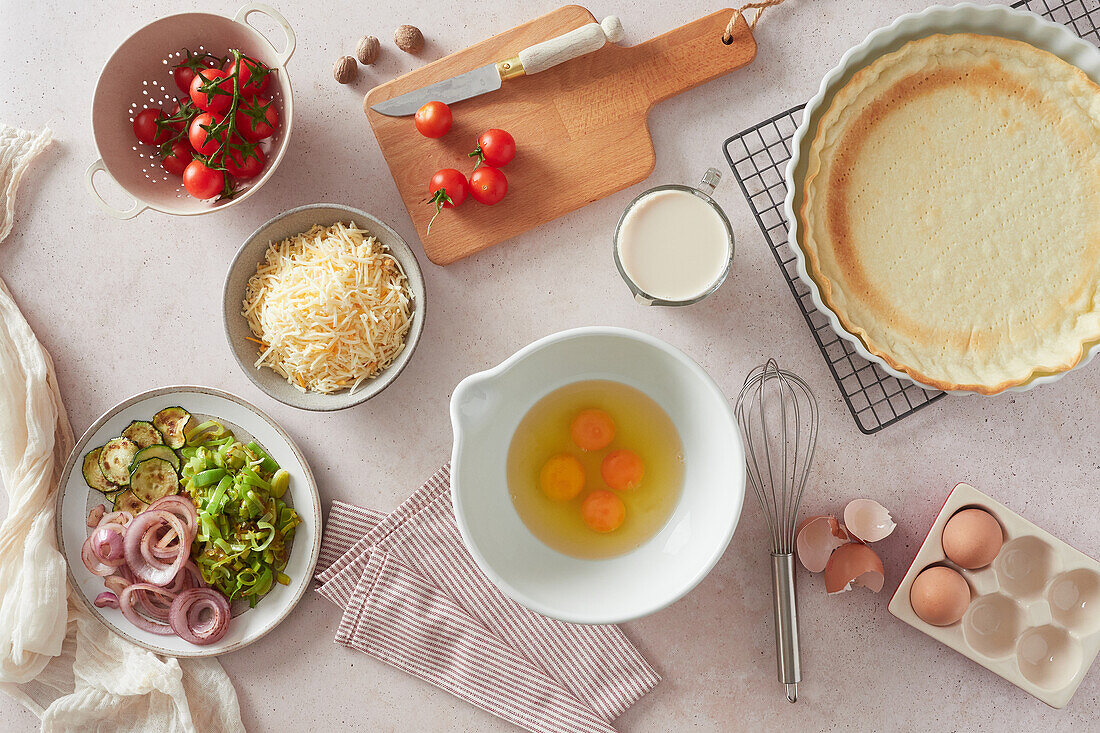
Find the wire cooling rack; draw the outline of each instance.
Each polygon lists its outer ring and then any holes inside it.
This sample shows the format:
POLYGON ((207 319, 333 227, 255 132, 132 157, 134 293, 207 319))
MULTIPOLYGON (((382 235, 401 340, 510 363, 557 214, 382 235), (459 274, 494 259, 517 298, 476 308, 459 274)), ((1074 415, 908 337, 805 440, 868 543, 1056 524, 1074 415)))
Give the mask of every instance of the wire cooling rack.
MULTIPOLYGON (((790 144, 805 105, 799 105, 740 132, 724 142, 724 153, 762 232, 859 429, 866 434, 872 434, 898 421, 944 396, 943 392, 926 390, 910 382, 897 379, 856 353, 851 343, 837 335, 826 318, 814 305, 809 290, 798 277, 794 253, 788 243, 788 224, 783 213, 783 202, 786 196, 785 167, 791 156, 790 144)), ((1069 27, 1086 39, 1100 46, 1100 0, 1020 0, 1013 7, 1026 9, 1069 27)))

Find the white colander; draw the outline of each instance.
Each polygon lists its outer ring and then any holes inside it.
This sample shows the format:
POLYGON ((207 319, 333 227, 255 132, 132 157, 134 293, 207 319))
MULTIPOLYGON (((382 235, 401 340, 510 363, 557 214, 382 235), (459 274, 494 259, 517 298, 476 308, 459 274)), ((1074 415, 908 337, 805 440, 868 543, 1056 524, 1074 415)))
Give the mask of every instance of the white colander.
POLYGON ((257 2, 243 6, 233 18, 207 13, 189 13, 170 16, 151 23, 127 38, 108 59, 96 85, 92 107, 92 127, 99 158, 86 170, 87 187, 101 207, 114 217, 128 220, 148 208, 176 215, 197 215, 226 208, 249 197, 269 179, 283 157, 292 129, 292 92, 285 65, 295 50, 295 34, 285 19, 275 9, 257 2), (266 170, 234 199, 217 203, 194 199, 185 192, 180 178, 169 174, 162 167, 154 146, 139 144, 132 131, 133 116, 146 107, 159 107, 170 113, 174 101, 183 96, 172 78, 171 70, 184 55, 183 48, 224 56, 232 47, 274 69, 266 92, 274 101, 280 120, 276 133, 262 144, 267 160, 266 170), (118 183, 135 201, 130 208, 122 210, 110 205, 95 188, 95 176, 101 172, 118 183), (285 31, 285 44, 281 52, 246 20, 256 12, 267 16, 285 31))

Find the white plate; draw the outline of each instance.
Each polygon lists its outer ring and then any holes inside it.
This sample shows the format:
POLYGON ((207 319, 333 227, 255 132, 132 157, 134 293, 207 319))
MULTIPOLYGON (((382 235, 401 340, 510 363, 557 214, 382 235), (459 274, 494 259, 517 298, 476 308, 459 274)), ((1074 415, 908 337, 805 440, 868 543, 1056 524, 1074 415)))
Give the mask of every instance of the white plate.
POLYGON ((467 377, 453 391, 450 408, 454 439, 451 473, 453 507, 462 538, 481 570, 506 594, 523 605, 546 616, 575 623, 618 623, 653 613, 685 595, 702 580, 726 550, 739 518, 745 491, 745 456, 740 433, 726 396, 701 367, 680 351, 651 336, 622 328, 588 327, 553 334, 530 344, 494 368, 467 377), (507 485, 506 460, 511 439, 522 417, 541 397, 566 384, 589 379, 610 379, 638 389, 657 402, 673 421, 682 441, 685 473, 682 494, 670 518, 655 536, 627 554, 601 559, 585 559, 569 556, 550 548, 529 531, 516 511, 507 485))
MULTIPOLYGON (((854 73, 883 55, 897 50, 907 42, 940 33, 972 32, 1020 40, 1051 53, 1082 70, 1094 81, 1100 84, 1100 50, 1062 25, 1050 22, 1033 13, 999 5, 978 6, 969 2, 951 6, 935 6, 919 13, 903 15, 886 27, 875 30, 861 43, 845 53, 838 65, 823 78, 819 91, 805 106, 802 121, 792 138, 792 154, 785 173, 787 193, 784 203, 784 213, 789 225, 788 241, 795 254, 798 276, 808 288, 815 307, 827 317, 834 331, 852 344, 858 354, 893 376, 930 390, 937 388, 916 381, 909 375, 893 368, 880 357, 869 352, 860 338, 845 329, 837 316, 823 301, 817 284, 808 274, 805 256, 800 244, 801 231, 796 213, 802 206, 802 184, 806 170, 805 160, 820 118, 828 108, 836 91, 849 81, 854 73)), ((1006 391, 1025 391, 1037 385, 1050 383, 1062 377, 1067 371, 1035 378, 1006 391)), ((1100 349, 1098 341, 1083 356, 1074 369, 1084 366, 1100 349)), ((954 391, 955 394, 977 394, 969 391, 954 391)))
POLYGON ((108 410, 85 432, 70 455, 63 472, 57 502, 57 536, 59 548, 66 558, 70 582, 88 609, 114 631, 134 643, 159 654, 181 657, 207 657, 241 649, 263 636, 286 617, 308 587, 319 552, 321 532, 321 506, 314 478, 303 456, 288 435, 260 410, 232 394, 206 387, 172 386, 141 393, 108 410), (254 439, 290 474, 290 487, 284 499, 301 515, 302 523, 296 528, 286 573, 292 581, 286 586, 278 584, 254 607, 233 618, 227 634, 219 642, 206 646, 193 645, 174 635, 162 636, 143 631, 126 620, 118 609, 96 608, 91 601, 104 590, 103 579, 88 571, 81 560, 81 548, 88 534, 87 517, 91 507, 105 502, 103 496, 86 485, 80 469, 85 452, 119 435, 132 420, 150 420, 157 411, 177 404, 197 416, 219 419, 241 440, 254 439))

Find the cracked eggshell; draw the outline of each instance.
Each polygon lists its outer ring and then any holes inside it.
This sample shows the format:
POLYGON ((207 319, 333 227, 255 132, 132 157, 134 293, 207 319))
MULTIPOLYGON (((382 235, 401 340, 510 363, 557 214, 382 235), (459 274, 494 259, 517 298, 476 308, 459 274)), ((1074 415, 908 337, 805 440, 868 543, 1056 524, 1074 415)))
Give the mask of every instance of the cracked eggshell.
POLYGON ((829 558, 824 570, 826 593, 833 594, 849 590, 854 586, 864 587, 876 593, 880 591, 884 583, 884 567, 880 558, 869 546, 857 543, 846 543, 836 549, 829 558))
POLYGON ((815 573, 824 570, 833 551, 848 541, 848 534, 835 517, 826 515, 818 515, 803 520, 798 526, 796 533, 796 548, 799 560, 808 571, 815 573))
POLYGON ((846 505, 843 516, 846 528, 854 536, 866 543, 874 542, 884 539, 892 533, 897 525, 892 519, 889 511, 877 502, 869 499, 855 499, 846 505))

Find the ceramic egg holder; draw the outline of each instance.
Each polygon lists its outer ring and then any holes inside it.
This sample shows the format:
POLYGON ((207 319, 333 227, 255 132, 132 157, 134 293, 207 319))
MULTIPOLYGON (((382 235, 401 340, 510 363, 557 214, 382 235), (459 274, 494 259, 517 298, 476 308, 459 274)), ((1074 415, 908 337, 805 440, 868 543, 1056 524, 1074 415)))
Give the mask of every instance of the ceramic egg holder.
POLYGON ((1068 703, 1100 650, 1100 563, 1056 538, 969 485, 961 482, 953 489, 888 606, 890 613, 994 672, 1051 706, 1059 709, 1068 703), (941 543, 942 529, 953 515, 964 508, 979 508, 992 514, 1002 526, 1005 543, 990 566, 974 570, 963 569, 945 558, 941 543), (910 587, 921 570, 940 564, 960 572, 971 588, 971 602, 961 621, 946 627, 933 626, 918 618, 910 603, 910 587))

